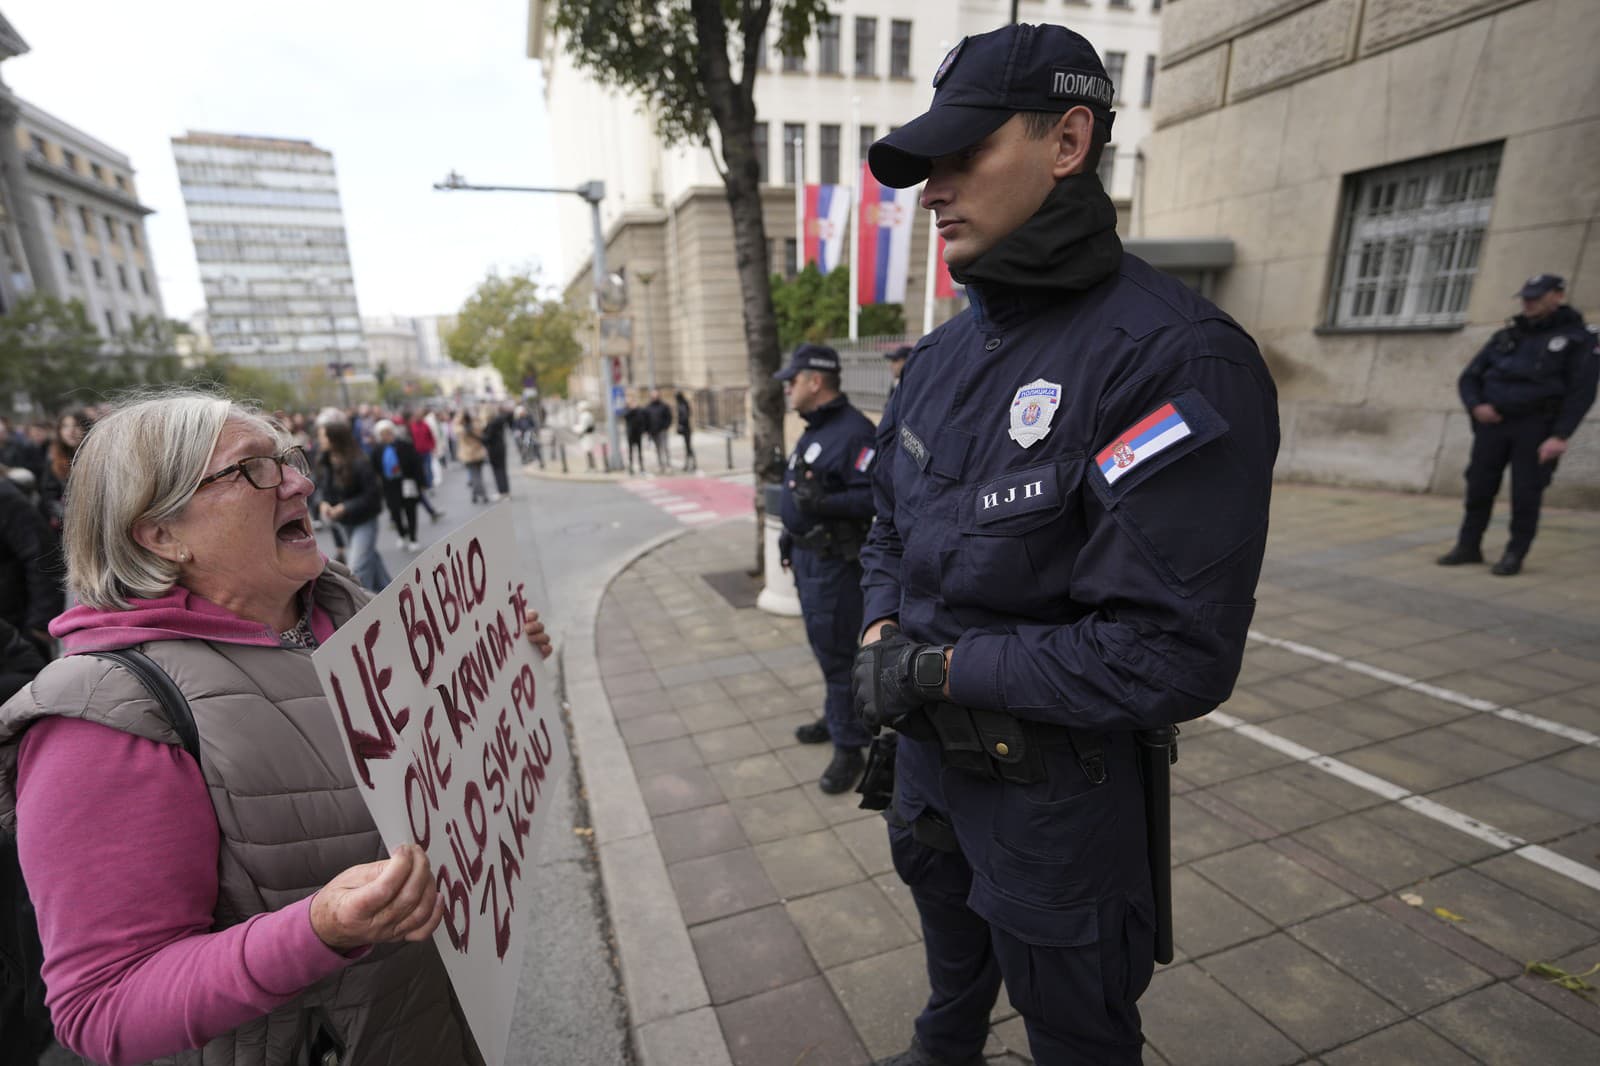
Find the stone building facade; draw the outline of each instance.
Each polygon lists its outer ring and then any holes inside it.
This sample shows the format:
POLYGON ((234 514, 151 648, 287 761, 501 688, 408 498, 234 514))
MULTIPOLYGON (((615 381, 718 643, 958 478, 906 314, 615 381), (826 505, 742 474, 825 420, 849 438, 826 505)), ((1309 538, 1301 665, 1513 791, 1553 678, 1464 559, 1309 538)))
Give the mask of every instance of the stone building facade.
MULTIPOLYGON (((1156 123, 1136 212, 1151 237, 1223 236, 1234 243, 1234 264, 1218 278, 1211 296, 1257 336, 1279 385, 1284 434, 1279 476, 1453 494, 1460 491, 1471 431, 1454 386, 1462 366, 1518 306, 1512 295, 1529 275, 1548 271, 1567 277, 1569 303, 1600 319, 1600 6, 1592 0, 1169 0, 1164 7, 1156 123)), ((1600 422, 1593 414, 1578 433, 1549 494, 1550 502, 1600 506, 1600 422)))

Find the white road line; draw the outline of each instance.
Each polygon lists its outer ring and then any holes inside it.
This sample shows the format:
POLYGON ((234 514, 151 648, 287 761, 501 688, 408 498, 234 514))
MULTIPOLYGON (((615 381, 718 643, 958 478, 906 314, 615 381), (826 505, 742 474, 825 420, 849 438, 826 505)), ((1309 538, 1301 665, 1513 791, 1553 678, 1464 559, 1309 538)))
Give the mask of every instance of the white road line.
POLYGON ((1502 851, 1512 853, 1600 892, 1600 871, 1569 859, 1542 846, 1529 844, 1525 840, 1332 757, 1320 753, 1221 711, 1213 711, 1206 720, 1321 770, 1465 834, 1485 842, 1502 851))
POLYGON ((680 522, 691 524, 702 524, 720 519, 722 516, 712 511, 698 510, 685 513, 681 513, 676 516, 680 522))
POLYGON ((1250 630, 1249 637, 1254 641, 1328 664, 1337 666, 1449 703, 1482 713, 1486 713, 1584 745, 1600 747, 1600 735, 1572 726, 1429 683, 1294 641, 1271 637, 1257 630, 1250 630))
POLYGON ((675 498, 658 501, 657 506, 662 510, 670 514, 676 514, 704 509, 699 502, 675 498))

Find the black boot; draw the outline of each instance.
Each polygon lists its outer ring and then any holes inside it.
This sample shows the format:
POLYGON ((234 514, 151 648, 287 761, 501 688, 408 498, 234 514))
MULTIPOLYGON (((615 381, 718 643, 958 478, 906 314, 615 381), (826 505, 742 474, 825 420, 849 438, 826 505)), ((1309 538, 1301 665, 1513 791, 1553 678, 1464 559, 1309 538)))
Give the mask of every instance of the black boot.
POLYGON ((1521 572, 1523 559, 1522 555, 1507 551, 1491 568, 1491 573, 1498 576, 1513 576, 1521 572))
POLYGON ((1479 547, 1458 544, 1435 561, 1441 566, 1457 566, 1465 564, 1476 564, 1484 562, 1484 558, 1479 547))
POLYGON ((857 782, 865 766, 865 760, 860 748, 851 747, 836 747, 832 760, 819 779, 819 786, 822 792, 829 794, 840 794, 852 788, 857 782))
POLYGON ((926 1050, 915 1037, 907 1050, 887 1058, 877 1060, 872 1066, 983 1066, 984 1059, 981 1053, 963 1060, 952 1060, 936 1057, 926 1050))
POLYGON ((803 744, 820 744, 830 740, 830 734, 825 717, 820 717, 816 721, 796 727, 794 734, 797 740, 803 744))

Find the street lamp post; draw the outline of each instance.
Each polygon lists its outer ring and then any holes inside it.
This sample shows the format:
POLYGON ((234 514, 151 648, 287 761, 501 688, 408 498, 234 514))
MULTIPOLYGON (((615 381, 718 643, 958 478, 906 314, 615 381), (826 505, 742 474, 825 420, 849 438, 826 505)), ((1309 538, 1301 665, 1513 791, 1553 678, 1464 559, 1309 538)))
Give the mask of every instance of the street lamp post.
MULTIPOLYGON (((605 184, 601 181, 593 180, 575 187, 516 186, 506 185, 481 185, 468 183, 458 172, 451 170, 443 181, 434 183, 433 188, 442 191, 495 191, 572 194, 580 196, 590 205, 593 235, 593 302, 596 315, 600 313, 601 298, 607 277, 604 236, 599 207, 605 195, 605 184)), ((603 400, 606 410, 607 433, 610 447, 607 466, 612 469, 621 468, 621 456, 616 411, 610 400, 611 377, 600 349, 598 328, 595 345, 597 362, 603 379, 603 400)))

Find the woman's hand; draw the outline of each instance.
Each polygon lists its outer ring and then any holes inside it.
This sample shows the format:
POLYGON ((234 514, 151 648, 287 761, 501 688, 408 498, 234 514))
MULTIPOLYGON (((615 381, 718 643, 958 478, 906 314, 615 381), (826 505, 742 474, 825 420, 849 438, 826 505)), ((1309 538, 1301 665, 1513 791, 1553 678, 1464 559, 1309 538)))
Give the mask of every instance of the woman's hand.
POLYGON ((394 941, 420 941, 429 938, 443 917, 443 899, 438 893, 426 854, 417 844, 405 844, 395 849, 391 858, 348 868, 324 885, 312 900, 311 913, 312 928, 329 948, 343 953, 369 945, 394 941))
POLYGON ((524 632, 530 642, 539 652, 542 659, 548 659, 553 652, 552 641, 540 619, 538 611, 530 610, 525 618, 524 627, 524 632))

